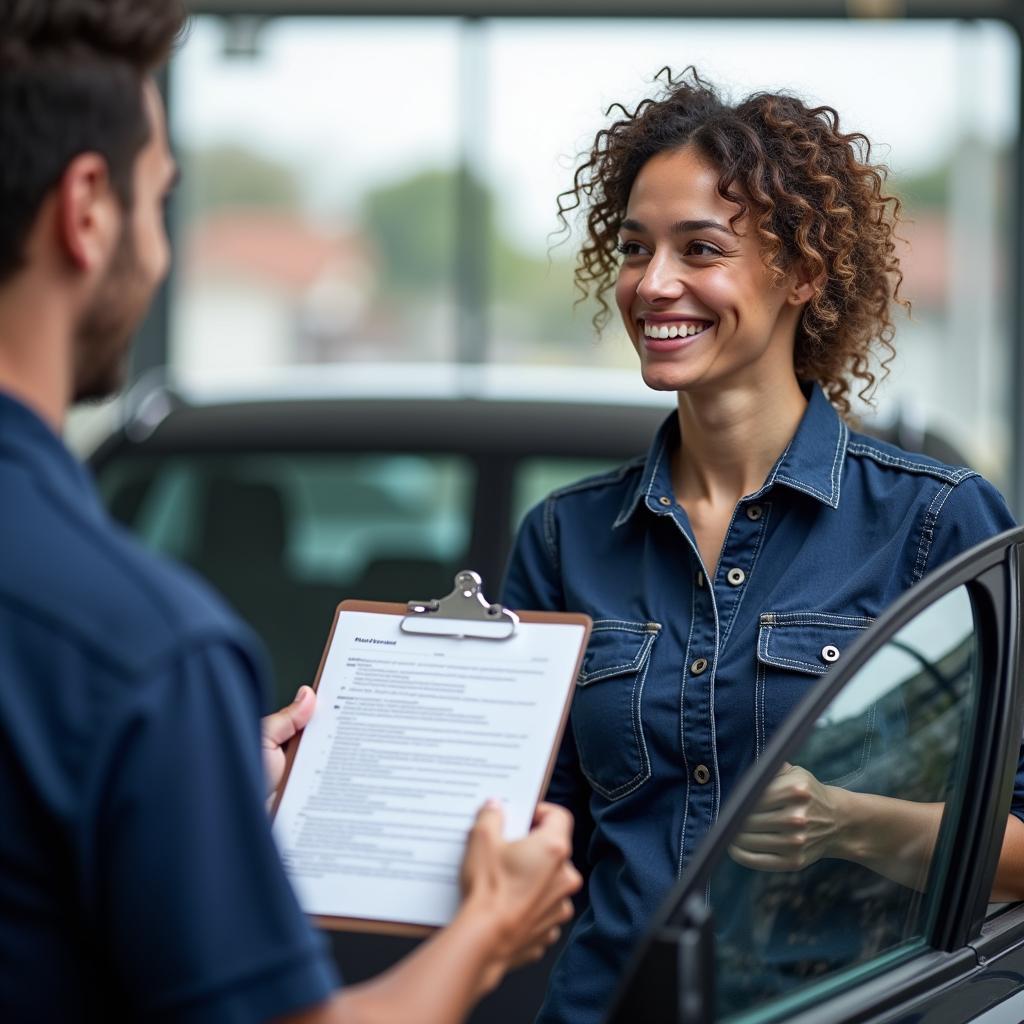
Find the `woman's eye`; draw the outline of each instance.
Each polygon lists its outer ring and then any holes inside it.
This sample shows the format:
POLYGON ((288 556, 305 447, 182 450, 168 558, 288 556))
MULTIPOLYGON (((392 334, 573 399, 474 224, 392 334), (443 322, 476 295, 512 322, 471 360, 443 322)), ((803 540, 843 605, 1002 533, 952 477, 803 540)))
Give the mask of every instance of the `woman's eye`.
POLYGON ((689 244, 686 249, 686 255, 698 256, 700 257, 721 255, 721 250, 709 243, 698 241, 694 241, 689 244))
POLYGON ((619 241, 616 245, 616 251, 624 256, 631 256, 642 255, 646 253, 646 249, 638 242, 634 241, 619 241))

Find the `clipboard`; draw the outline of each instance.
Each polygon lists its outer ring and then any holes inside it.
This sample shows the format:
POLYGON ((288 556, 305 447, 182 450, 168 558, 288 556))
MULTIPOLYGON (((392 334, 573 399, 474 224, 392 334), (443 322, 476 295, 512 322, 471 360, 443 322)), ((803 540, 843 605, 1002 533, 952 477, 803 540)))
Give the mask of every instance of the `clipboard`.
MULTIPOLYGON (((475 641, 474 651, 493 651, 496 664, 507 658, 513 639, 533 625, 577 626, 579 635, 574 652, 565 647, 560 653, 562 666, 573 665, 568 677, 562 680, 565 696, 557 705, 556 696, 548 697, 547 724, 554 720, 552 709, 557 713, 557 721, 537 795, 530 810, 530 817, 547 789, 568 719, 576 682, 590 635, 592 620, 585 614, 513 611, 485 600, 480 576, 469 569, 457 573, 453 591, 443 598, 410 601, 405 604, 348 599, 338 604, 313 685, 319 695, 331 654, 345 615, 353 616, 348 622, 359 620, 353 613, 399 617, 398 631, 418 643, 424 636, 439 641, 443 650, 457 652, 465 641, 475 641)), ((307 910, 314 925, 323 929, 418 937, 429 935, 441 925, 393 919, 313 913, 307 910)), ((312 723, 289 744, 283 776, 272 803, 271 818, 277 831, 277 816, 285 797, 304 738, 315 731, 311 728, 324 709, 319 704, 312 723)), ((368 644, 395 644, 391 641, 364 640, 368 644)), ((324 749, 322 735, 312 741, 324 749)), ((573 635, 576 631, 558 631, 573 635)))

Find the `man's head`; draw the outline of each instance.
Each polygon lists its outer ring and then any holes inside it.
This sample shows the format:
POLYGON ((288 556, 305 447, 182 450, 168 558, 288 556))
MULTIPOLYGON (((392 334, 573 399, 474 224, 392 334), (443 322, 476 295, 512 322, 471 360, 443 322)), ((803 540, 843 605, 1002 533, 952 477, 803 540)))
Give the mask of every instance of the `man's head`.
POLYGON ((0 0, 0 296, 29 279, 46 281, 54 301, 67 303, 72 346, 73 398, 90 398, 110 393, 120 384, 124 357, 131 337, 168 265, 168 251, 161 206, 175 174, 167 143, 162 104, 150 76, 166 57, 186 20, 179 0, 0 0))

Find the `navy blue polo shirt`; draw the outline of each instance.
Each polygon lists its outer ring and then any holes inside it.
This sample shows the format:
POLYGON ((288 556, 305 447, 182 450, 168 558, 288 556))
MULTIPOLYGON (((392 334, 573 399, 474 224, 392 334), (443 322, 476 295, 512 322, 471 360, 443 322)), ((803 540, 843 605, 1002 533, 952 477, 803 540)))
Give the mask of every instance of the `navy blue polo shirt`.
POLYGON ((0 394, 0 985, 0 1017, 17 1023, 85 1021, 257 1022, 319 1003, 332 993, 337 980, 321 940, 301 914, 282 868, 267 821, 259 729, 263 681, 262 657, 253 637, 196 578, 145 551, 106 517, 86 473, 45 424, 20 403, 0 394))
MULTIPOLYGON (((511 607, 589 613, 595 623, 575 695, 570 722, 548 795, 577 815, 577 859, 588 879, 580 915, 553 973, 540 1021, 585 1024, 600 1021, 631 947, 717 817, 723 801, 781 722, 826 669, 893 600, 933 568, 1015 523, 994 487, 969 469, 953 468, 850 431, 816 386, 797 431, 760 489, 737 504, 713 576, 702 565, 689 520, 673 494, 669 457, 679 444, 679 419, 674 412, 660 429, 646 457, 555 492, 528 514, 516 541, 502 598, 511 607)), ((1024 782, 1019 776, 1013 812, 1024 816, 1024 782)))

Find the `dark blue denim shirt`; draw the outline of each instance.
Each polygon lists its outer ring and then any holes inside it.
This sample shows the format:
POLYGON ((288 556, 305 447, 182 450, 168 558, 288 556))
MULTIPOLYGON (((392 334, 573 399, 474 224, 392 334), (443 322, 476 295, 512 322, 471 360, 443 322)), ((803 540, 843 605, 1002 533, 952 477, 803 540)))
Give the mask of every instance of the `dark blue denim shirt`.
POLYGON ((540 1021, 582 1024, 600 1021, 626 957, 651 916, 718 815, 722 802, 799 699, 893 600, 935 567, 978 542, 1015 524, 999 492, 970 469, 950 467, 850 431, 816 386, 798 430, 759 490, 738 502, 713 577, 707 578, 686 513, 675 501, 669 458, 680 442, 677 414, 666 419, 646 457, 557 491, 529 513, 518 535, 503 597, 512 608, 585 611, 595 623, 548 797, 570 808, 577 817, 577 857, 588 879, 583 909, 554 971, 540 1021))

